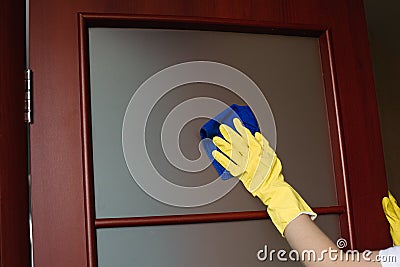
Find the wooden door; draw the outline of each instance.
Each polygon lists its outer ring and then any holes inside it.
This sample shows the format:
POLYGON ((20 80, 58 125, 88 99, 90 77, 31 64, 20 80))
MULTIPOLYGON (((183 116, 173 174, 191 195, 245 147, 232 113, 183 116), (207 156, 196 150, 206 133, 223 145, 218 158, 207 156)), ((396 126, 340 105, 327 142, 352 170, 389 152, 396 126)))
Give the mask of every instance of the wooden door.
POLYGON ((182 1, 57 1, 40 0, 31 3, 31 37, 30 44, 31 66, 35 74, 35 121, 31 129, 33 210, 35 262, 37 266, 97 266, 96 234, 99 229, 144 226, 260 220, 267 217, 265 211, 230 212, 157 216, 134 216, 118 218, 97 218, 95 214, 93 175, 93 149, 90 106, 89 31, 94 28, 122 28, 173 29, 303 36, 317 38, 319 43, 330 141, 338 204, 328 207, 315 207, 320 214, 339 214, 341 235, 348 239, 352 248, 365 249, 375 249, 390 245, 386 222, 381 210, 380 201, 387 191, 378 118, 362 1, 321 1, 315 0, 289 1, 182 1))

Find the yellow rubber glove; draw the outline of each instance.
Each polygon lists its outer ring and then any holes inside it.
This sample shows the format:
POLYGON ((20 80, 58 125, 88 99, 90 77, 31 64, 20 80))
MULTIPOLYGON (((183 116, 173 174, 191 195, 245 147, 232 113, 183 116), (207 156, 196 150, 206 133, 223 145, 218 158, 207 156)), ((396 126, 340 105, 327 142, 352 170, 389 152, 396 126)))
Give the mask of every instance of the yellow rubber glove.
POLYGON ((224 138, 214 137, 212 142, 224 153, 214 150, 212 153, 213 157, 228 171, 234 176, 238 177, 242 182, 247 190, 254 196, 259 198, 267 206, 267 210, 274 224, 280 233, 284 236, 284 231, 287 225, 294 219, 301 214, 309 214, 313 220, 317 216, 296 191, 285 181, 281 172, 282 166, 280 161, 273 149, 269 146, 269 142, 258 132, 253 136, 249 130, 243 126, 239 119, 235 118, 233 122, 237 132, 228 126, 223 124, 219 128, 224 138))
POLYGON ((400 209, 398 205, 396 200, 390 192, 388 192, 389 197, 384 197, 382 201, 383 210, 390 225, 390 231, 392 238, 394 247, 400 245, 400 209))

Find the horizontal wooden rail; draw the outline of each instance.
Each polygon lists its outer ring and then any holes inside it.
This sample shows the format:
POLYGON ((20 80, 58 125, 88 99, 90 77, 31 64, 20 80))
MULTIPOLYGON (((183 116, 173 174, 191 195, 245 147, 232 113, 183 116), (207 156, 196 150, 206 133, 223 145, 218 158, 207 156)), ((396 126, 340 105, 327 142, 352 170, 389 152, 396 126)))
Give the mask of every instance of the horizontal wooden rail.
MULTIPOLYGON (((246 212, 235 212, 219 213, 199 214, 177 215, 151 216, 143 217, 108 218, 95 219, 95 228, 112 228, 123 227, 144 226, 167 225, 186 224, 219 222, 238 221, 266 219, 269 217, 266 211, 248 211, 246 212)), ((343 214, 346 210, 344 206, 332 206, 330 207, 321 207, 312 209, 319 215, 330 214, 343 214)))

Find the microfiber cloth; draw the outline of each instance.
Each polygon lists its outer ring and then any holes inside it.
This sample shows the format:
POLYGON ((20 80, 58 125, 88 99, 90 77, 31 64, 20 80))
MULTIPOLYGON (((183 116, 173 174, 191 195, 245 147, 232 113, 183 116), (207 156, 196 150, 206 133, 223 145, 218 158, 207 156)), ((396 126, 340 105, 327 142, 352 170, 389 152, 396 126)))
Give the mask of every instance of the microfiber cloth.
POLYGON ((213 137, 218 136, 224 138, 220 132, 219 128, 220 124, 225 124, 229 126, 233 129, 235 129, 233 123, 233 118, 239 118, 245 127, 248 128, 253 135, 257 132, 260 132, 259 126, 257 121, 250 107, 246 106, 241 106, 233 104, 222 112, 213 118, 203 125, 200 131, 200 136, 202 140, 202 144, 208 156, 214 167, 217 171, 221 179, 226 180, 233 177, 226 169, 216 161, 214 159, 212 155, 212 150, 218 150, 212 141, 213 137))

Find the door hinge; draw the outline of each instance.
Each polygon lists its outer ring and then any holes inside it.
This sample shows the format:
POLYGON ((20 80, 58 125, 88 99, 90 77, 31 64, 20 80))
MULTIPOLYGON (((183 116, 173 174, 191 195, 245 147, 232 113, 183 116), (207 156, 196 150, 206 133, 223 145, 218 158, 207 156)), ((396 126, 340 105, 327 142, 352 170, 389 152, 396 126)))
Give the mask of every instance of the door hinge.
POLYGON ((25 69, 25 122, 29 124, 31 124, 33 121, 33 109, 32 94, 33 84, 32 75, 32 71, 31 69, 27 69, 26 71, 25 69))

